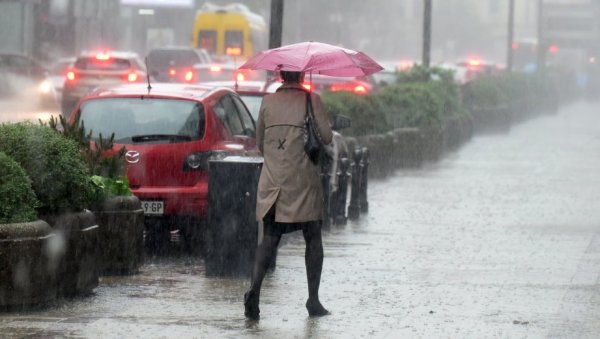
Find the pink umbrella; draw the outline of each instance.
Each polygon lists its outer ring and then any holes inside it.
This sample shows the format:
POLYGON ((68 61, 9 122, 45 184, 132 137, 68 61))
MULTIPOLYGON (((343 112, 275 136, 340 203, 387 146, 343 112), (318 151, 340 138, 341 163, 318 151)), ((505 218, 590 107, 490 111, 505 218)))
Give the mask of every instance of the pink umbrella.
POLYGON ((327 44, 316 42, 303 42, 263 51, 249 59, 246 63, 239 67, 241 69, 258 69, 274 71, 299 71, 334 76, 350 77, 368 75, 384 69, 364 53, 327 44))

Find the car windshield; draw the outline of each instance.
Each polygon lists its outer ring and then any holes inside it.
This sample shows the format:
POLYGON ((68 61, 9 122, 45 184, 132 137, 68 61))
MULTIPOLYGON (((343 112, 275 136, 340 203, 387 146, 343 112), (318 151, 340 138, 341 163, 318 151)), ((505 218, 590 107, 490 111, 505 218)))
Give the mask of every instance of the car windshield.
POLYGON ((255 95, 241 94, 240 96, 244 103, 247 107, 252 117, 255 121, 258 119, 259 112, 263 97, 255 95))
POLYGON ((93 139, 97 140, 100 134, 105 138, 115 133, 115 143, 169 143, 199 140, 204 136, 205 122, 205 115, 203 106, 197 102, 185 100, 148 98, 108 98, 88 101, 81 106, 80 119, 89 131, 91 129, 93 139))

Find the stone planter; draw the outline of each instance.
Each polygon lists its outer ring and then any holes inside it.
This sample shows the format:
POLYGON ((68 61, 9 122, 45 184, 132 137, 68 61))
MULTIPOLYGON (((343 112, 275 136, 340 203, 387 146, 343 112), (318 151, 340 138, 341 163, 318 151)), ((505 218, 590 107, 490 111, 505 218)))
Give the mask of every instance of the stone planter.
POLYGON ((19 310, 40 305, 55 299, 57 294, 56 277, 56 264, 60 259, 53 246, 55 237, 50 226, 42 220, 32 222, 9 224, 0 224, 0 309, 13 310, 19 310))
POLYGON ((100 269, 98 241, 99 243, 99 228, 96 222, 94 214, 89 211, 74 213, 67 213, 56 215, 47 216, 46 219, 53 228, 56 234, 63 246, 64 255, 58 266, 57 272, 58 290, 58 296, 70 297, 78 295, 84 295, 92 293, 94 288, 98 286, 100 269))
POLYGON ((101 271, 103 275, 114 274, 131 274, 136 272, 143 263, 144 244, 143 240, 144 226, 144 212, 141 206, 140 200, 134 196, 118 196, 106 200, 100 210, 94 211, 99 225, 99 243, 101 262, 101 271))

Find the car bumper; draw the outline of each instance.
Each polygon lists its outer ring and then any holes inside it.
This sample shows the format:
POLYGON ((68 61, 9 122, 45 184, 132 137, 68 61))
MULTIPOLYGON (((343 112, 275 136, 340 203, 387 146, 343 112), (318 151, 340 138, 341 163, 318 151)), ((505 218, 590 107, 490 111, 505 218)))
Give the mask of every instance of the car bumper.
POLYGON ((146 217, 182 217, 186 216, 193 217, 206 218, 208 211, 208 182, 203 182, 190 187, 143 187, 132 189, 133 194, 139 198, 142 202, 163 202, 163 209, 162 213, 155 213, 151 211, 146 212, 146 217))

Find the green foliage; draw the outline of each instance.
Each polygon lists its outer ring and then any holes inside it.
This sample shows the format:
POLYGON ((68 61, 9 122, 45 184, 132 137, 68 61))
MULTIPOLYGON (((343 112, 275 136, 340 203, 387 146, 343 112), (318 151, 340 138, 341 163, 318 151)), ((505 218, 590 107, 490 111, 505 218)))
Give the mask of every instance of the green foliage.
POLYGON ((31 181, 22 167, 15 161, 3 152, 0 152, 0 173, 3 173, 0 177, 0 224, 29 222, 37 219, 36 208, 39 204, 31 185, 31 181))
POLYGON ((34 191, 41 203, 38 210, 41 214, 83 210, 88 207, 93 197, 93 188, 89 176, 89 172, 82 158, 76 143, 56 133, 51 128, 24 122, 26 123, 6 124, 0 125, 0 149, 22 166, 32 181, 32 186, 34 191))
MULTIPOLYGON (((86 132, 84 123, 78 120, 70 126, 63 116, 59 116, 59 118, 51 117, 48 126, 57 132, 72 140, 78 144, 81 150, 83 157, 87 164, 92 175, 98 175, 110 178, 117 179, 123 176, 124 168, 124 157, 126 150, 123 146, 119 151, 113 151, 114 139, 114 133, 108 138, 103 138, 101 133, 97 141, 92 140, 92 135, 93 131, 86 132)), ((40 120, 41 126, 46 124, 40 120)))
MULTIPOLYGON (((92 176, 91 181, 93 185, 92 204, 92 209, 96 209, 100 207, 102 202, 106 199, 117 195, 128 196, 132 195, 126 176, 124 174, 124 157, 126 150, 123 146, 119 151, 113 151, 114 141, 114 133, 107 140, 100 134, 97 141, 92 139, 92 135, 93 131, 86 132, 84 123, 79 120, 70 125, 61 115, 58 119, 52 116, 49 122, 49 127, 67 138, 72 140, 79 145, 82 156, 86 163, 92 176)), ((45 125, 41 120, 40 124, 45 125)))
POLYGON ((132 193, 129 187, 128 179, 125 177, 116 178, 112 178, 95 175, 92 177, 92 181, 96 188, 100 190, 105 197, 122 196, 131 196, 132 193))

